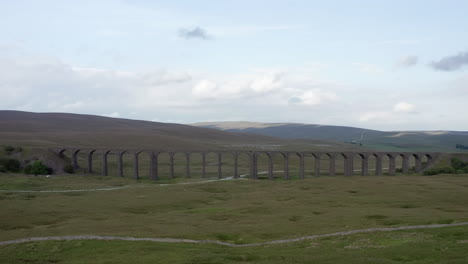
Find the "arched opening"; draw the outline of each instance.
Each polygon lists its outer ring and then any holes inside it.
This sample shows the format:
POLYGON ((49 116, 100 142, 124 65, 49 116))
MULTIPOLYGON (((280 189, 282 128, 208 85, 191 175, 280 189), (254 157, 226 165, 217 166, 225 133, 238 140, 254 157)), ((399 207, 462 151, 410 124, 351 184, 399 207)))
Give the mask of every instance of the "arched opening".
POLYGON ((114 176, 118 175, 118 170, 117 166, 118 162, 118 151, 105 150, 100 153, 101 163, 100 161, 101 167, 101 175, 106 176, 114 176))
POLYGON ((404 163, 408 161, 406 160, 405 162, 405 159, 404 155, 400 154, 396 154, 395 157, 395 173, 396 175, 405 173, 404 172, 404 167, 407 172, 408 168, 407 163, 406 164, 404 163))
POLYGON ((291 152, 288 155, 288 167, 289 169, 287 173, 287 177, 284 178, 287 179, 300 179, 301 175, 300 165, 301 161, 300 155, 301 156, 302 155, 301 153, 291 152))
POLYGON ((156 158, 156 166, 155 170, 157 175, 159 179, 164 180, 171 179, 171 155, 173 154, 166 152, 158 152, 156 158))
MULTIPOLYGON (((207 178, 218 178, 218 174, 219 166, 220 165, 218 161, 219 158, 218 153, 212 152, 209 152, 205 153, 205 174, 207 178)), ((221 167, 222 165, 222 158, 221 160, 221 167)))
POLYGON ((73 164, 73 156, 74 150, 70 149, 62 149, 58 151, 58 156, 62 159, 63 159, 66 165, 64 166, 69 166, 74 167, 73 164))
MULTIPOLYGON (((143 151, 139 151, 136 153, 137 159, 137 166, 138 178, 143 179, 150 179, 151 159, 151 152, 143 151)), ((135 160, 133 165, 134 167, 135 165, 135 160)), ((134 171, 134 175, 135 177, 135 173, 134 171)), ((135 171, 135 166, 134 169, 135 171)))
POLYGON ((191 179, 192 178, 202 178, 202 154, 199 152, 191 152, 190 155, 189 160, 190 158, 189 170, 191 179))
POLYGON ((337 155, 334 153, 327 153, 324 155, 322 155, 322 159, 323 163, 322 167, 326 168, 327 170, 327 175, 330 176, 336 176, 336 163, 337 155))
POLYGON ((355 164, 354 169, 355 167, 355 174, 361 175, 362 176, 366 176, 369 174, 368 165, 368 155, 360 153, 359 154, 355 156, 355 161, 354 159, 355 164))
POLYGON ((339 175, 348 176, 348 170, 349 172, 348 163, 348 158, 346 154, 344 153, 340 153, 340 154, 336 156, 335 167, 335 171, 336 175, 339 175))
POLYGON ((382 165, 382 175, 389 175, 390 164, 389 163, 389 157, 387 153, 381 155, 382 165))
POLYGON ((238 152, 234 155, 237 155, 237 176, 241 178, 247 178, 251 177, 250 174, 250 160, 251 162, 250 155, 247 153, 249 152, 240 151, 242 152, 238 152))
POLYGON ((175 152, 173 155, 173 164, 174 178, 185 178, 186 176, 186 153, 184 152, 175 152))
POLYGON ((412 155, 414 159, 414 165, 413 169, 414 173, 418 173, 417 174, 421 172, 422 170, 422 158, 419 154, 416 153, 412 154, 412 155))
POLYGON ((91 150, 87 152, 87 158, 86 156, 87 164, 87 168, 86 166, 87 172, 87 173, 92 174, 96 173, 95 172, 95 170, 94 163, 95 165, 94 159, 94 155, 95 157, 96 150, 91 150))
MULTIPOLYGON (((257 152, 255 153, 256 157, 256 167, 257 179, 268 179, 270 175, 269 172, 270 172, 269 167, 270 169, 270 156, 268 153, 262 152, 257 152)), ((270 176, 273 177, 273 175, 270 176)))
POLYGON ((421 161, 422 165, 422 169, 421 169, 422 171, 428 168, 431 164, 433 157, 429 154, 423 154, 421 159, 422 159, 421 161))
POLYGON ((134 177, 134 166, 133 162, 134 162, 133 154, 127 151, 113 151, 108 154, 108 171, 110 175, 115 175, 117 176, 130 178, 134 177))
POLYGON ((367 164, 368 162, 368 175, 374 175, 372 176, 379 175, 377 170, 378 164, 378 155, 374 153, 373 153, 368 156, 367 164))
POLYGON ((235 173, 235 154, 231 152, 222 152, 221 155, 221 178, 233 178, 235 173))
POLYGON ((316 157, 312 154, 314 153, 304 153, 304 178, 308 178, 315 177, 315 172, 316 174, 315 167, 316 157))

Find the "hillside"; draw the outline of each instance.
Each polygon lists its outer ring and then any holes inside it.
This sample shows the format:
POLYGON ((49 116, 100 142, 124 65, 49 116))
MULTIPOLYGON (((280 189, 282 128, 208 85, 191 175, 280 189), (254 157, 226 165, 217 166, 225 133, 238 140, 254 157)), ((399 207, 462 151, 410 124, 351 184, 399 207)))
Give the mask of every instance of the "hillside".
POLYGON ((207 122, 203 123, 195 123, 194 126, 220 129, 224 131, 252 133, 252 134, 265 135, 287 139, 304 139, 323 140, 343 142, 360 141, 361 135, 363 135, 363 146, 371 148, 394 150, 415 150, 444 151, 453 152, 458 150, 455 147, 456 144, 468 145, 468 132, 442 131, 393 131, 389 132, 352 127, 307 124, 287 123, 266 123, 244 122, 207 122))
POLYGON ((11 145, 37 147, 69 146, 124 148, 197 149, 240 148, 265 148, 269 149, 280 148, 284 149, 291 148, 299 148, 316 149, 321 147, 334 148, 343 148, 350 147, 345 144, 330 142, 281 139, 269 136, 235 132, 177 124, 154 122, 88 115, 61 113, 36 113, 16 111, 0 111, 0 145, 11 145))

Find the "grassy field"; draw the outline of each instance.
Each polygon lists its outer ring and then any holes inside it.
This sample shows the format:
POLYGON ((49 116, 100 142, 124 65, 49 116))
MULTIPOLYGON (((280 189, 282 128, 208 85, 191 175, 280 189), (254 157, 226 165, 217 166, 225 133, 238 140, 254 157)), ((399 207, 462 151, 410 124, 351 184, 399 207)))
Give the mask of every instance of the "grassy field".
POLYGON ((406 231, 387 233, 358 234, 344 237, 328 238, 278 245, 247 248, 229 248, 221 246, 185 244, 170 244, 147 242, 91 241, 43 242, 6 246, 0 249, 0 262, 13 264, 20 263, 164 263, 259 263, 325 263, 336 264, 389 263, 438 264, 463 264, 467 263, 468 229, 460 227, 454 227, 436 230, 406 231))
MULTIPOLYGON (((217 240, 240 244, 366 228, 459 222, 468 221, 468 175, 412 176, 325 177, 286 181, 248 180, 236 180, 187 185, 158 186, 155 182, 144 180, 136 181, 128 178, 72 175, 51 177, 11 175, 0 174, 0 189, 13 189, 32 190, 92 188, 119 186, 130 187, 114 191, 57 193, 20 193, 4 191, 0 193, 0 235, 1 241, 36 236, 85 235, 105 235, 147 237, 163 237, 217 240)), ((105 241, 40 242, 0 247, 0 263, 124 263, 137 256, 139 263, 153 263, 158 260, 162 263, 279 263, 303 263, 319 261, 325 263, 466 263, 468 226, 442 229, 363 234, 281 245, 249 248, 226 248, 222 246, 105 241), (447 262, 440 261, 445 256, 447 262)), ((186 181, 176 178, 173 182, 186 181)))

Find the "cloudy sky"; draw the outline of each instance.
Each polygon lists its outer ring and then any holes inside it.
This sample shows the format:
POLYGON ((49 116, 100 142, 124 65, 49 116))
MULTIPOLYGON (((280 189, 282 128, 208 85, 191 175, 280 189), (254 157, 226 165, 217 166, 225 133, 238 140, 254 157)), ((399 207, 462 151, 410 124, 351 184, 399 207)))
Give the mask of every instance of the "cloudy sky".
POLYGON ((71 112, 167 122, 189 123, 203 121, 234 121, 293 122, 353 126, 386 130, 468 130, 468 1, 442 0, 436 1, 426 0, 298 1, 251 0, 221 1, 196 0, 164 1, 135 0, 119 1, 48 1, 0 0, 0 109, 46 112, 71 112))

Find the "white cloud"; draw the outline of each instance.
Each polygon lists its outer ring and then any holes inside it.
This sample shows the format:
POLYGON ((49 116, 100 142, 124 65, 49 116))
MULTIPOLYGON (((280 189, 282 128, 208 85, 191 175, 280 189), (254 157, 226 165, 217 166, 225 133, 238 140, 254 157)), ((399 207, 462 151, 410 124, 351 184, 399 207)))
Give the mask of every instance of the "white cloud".
POLYGON ((412 104, 411 104, 404 102, 400 102, 395 105, 393 110, 396 112, 406 113, 410 113, 415 111, 415 106, 412 104))
POLYGON ((299 95, 291 97, 289 100, 290 104, 302 105, 307 106, 314 106, 335 101, 337 98, 336 94, 331 92, 326 92, 322 91, 319 89, 311 89, 313 90, 308 90, 299 95))
POLYGON ((104 116, 116 118, 121 117, 121 116, 119 112, 112 112, 114 113, 106 114, 101 114, 104 116))
POLYGON ((399 124, 408 122, 413 117, 408 113, 415 113, 415 105, 405 102, 399 102, 394 105, 392 110, 387 110, 379 111, 381 110, 373 111, 367 111, 358 117, 359 122, 372 122, 378 124, 383 123, 388 123, 399 124))
POLYGON ((194 87, 192 91, 192 94, 200 98, 210 98, 215 96, 218 91, 218 87, 217 84, 209 80, 200 80, 194 87))
POLYGON ((408 67, 415 66, 418 62, 418 57, 413 55, 412 55, 401 58, 398 62, 398 66, 401 67, 408 67))
POLYGON ((370 111, 372 112, 366 112, 359 117, 359 121, 362 122, 368 122, 378 120, 382 122, 387 122, 391 121, 388 119, 392 118, 392 116, 390 112, 378 111, 374 111, 376 112, 370 111))
POLYGON ((423 113, 416 116, 416 105, 422 109, 429 109, 421 100, 412 102, 396 101, 390 95, 397 94, 397 98, 409 98, 405 91, 390 91, 382 96, 382 90, 357 88, 339 81, 324 79, 320 76, 321 72, 305 70, 301 67, 277 69, 254 69, 235 74, 227 74, 187 71, 174 71, 167 69, 153 69, 141 71, 127 71, 73 66, 54 58, 18 57, 0 57, 0 93, 2 97, 0 109, 13 109, 43 112, 70 112, 90 114, 103 114, 114 117, 122 117, 152 120, 156 116, 160 121, 177 120, 187 123, 206 120, 240 120, 282 122, 301 122, 343 125, 355 125, 359 121, 371 128, 388 127, 397 124, 413 124, 408 121, 431 120, 428 116, 435 112, 423 113))

